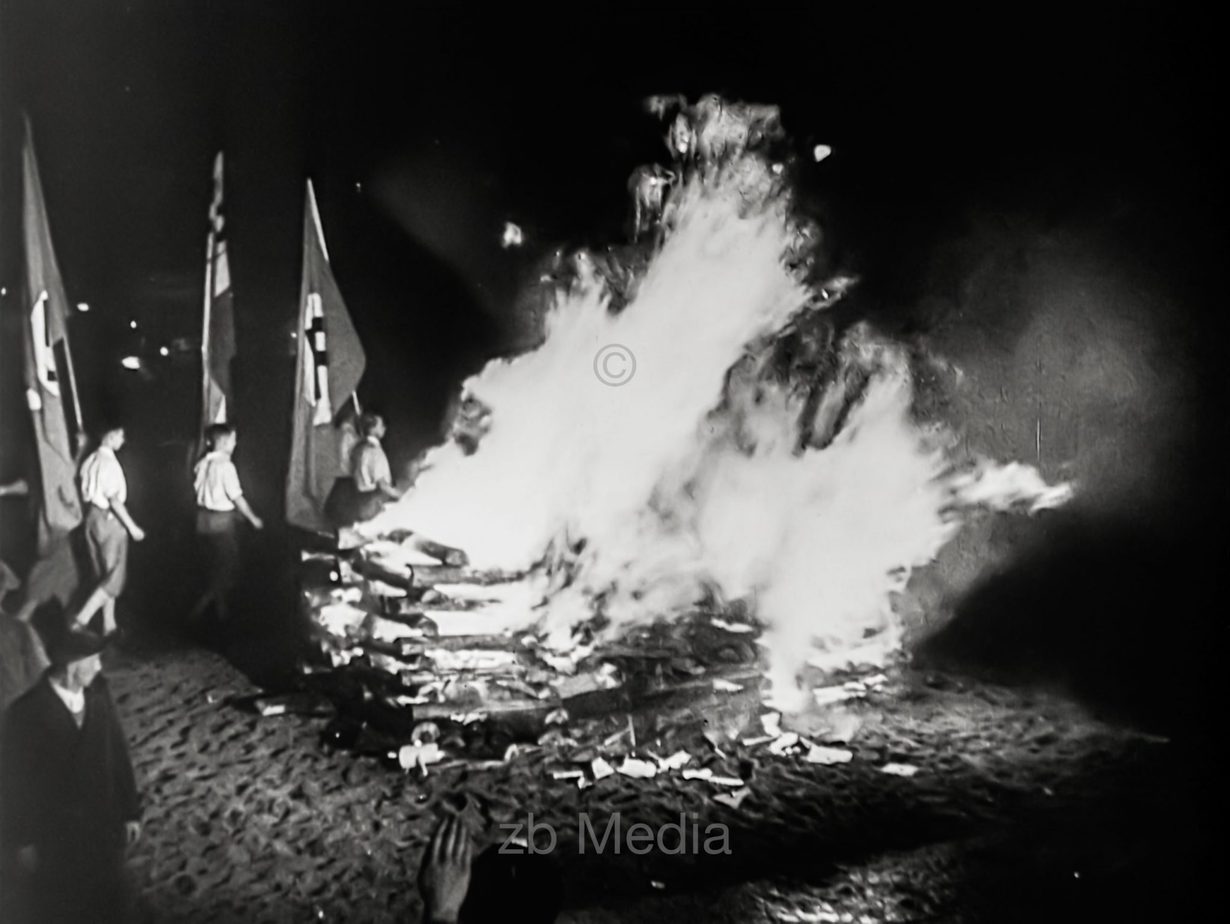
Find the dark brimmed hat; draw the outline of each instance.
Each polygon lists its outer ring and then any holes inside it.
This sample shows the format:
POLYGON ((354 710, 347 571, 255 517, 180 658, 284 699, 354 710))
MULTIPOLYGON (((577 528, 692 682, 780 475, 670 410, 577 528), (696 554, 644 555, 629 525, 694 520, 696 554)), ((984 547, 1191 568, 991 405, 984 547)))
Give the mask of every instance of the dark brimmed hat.
POLYGON ((107 639, 92 631, 80 629, 65 629, 54 636, 49 642, 47 653, 52 666, 61 667, 100 653, 106 647, 107 639))

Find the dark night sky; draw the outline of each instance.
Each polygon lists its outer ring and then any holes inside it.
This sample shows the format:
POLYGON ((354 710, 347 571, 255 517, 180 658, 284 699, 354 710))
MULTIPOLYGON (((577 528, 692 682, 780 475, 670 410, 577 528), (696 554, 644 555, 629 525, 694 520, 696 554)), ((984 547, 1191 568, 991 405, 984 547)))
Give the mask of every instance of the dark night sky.
MULTIPOLYGON (((1031 7, 897 19, 817 5, 747 9, 578 6, 554 16, 508 10, 495 15, 430 3, 390 14, 384 4, 117 2, 5 2, 3 26, 4 279, 12 292, 20 269, 12 243, 17 111, 32 116, 55 238, 71 301, 88 300, 97 310, 76 320, 82 376, 98 402, 132 406, 131 385, 115 366, 127 318, 139 318, 148 347, 197 330, 210 159, 219 147, 229 156, 227 205, 242 353, 238 373, 249 423, 281 428, 289 395, 286 345, 296 305, 303 178, 314 177, 335 270, 370 352, 367 401, 401 416, 401 451, 427 440, 457 379, 502 343, 517 281, 554 245, 616 239, 624 216, 624 180, 635 165, 661 156, 659 128, 638 109, 646 92, 707 92, 778 103, 801 151, 822 140, 838 154, 808 174, 809 192, 822 208, 834 258, 866 276, 859 309, 891 319, 934 284, 933 242, 962 233, 975 215, 1022 214, 1043 226, 1081 222, 1112 225, 1126 258, 1153 262, 1194 312, 1208 291, 1203 280, 1218 245, 1212 218, 1218 194, 1208 146, 1221 115, 1210 26, 1163 5, 1093 15, 1031 7), (519 221, 529 235, 525 250, 506 253, 497 244, 504 219, 519 221)), ((156 438, 190 429, 196 405, 189 389, 163 392, 156 438)))

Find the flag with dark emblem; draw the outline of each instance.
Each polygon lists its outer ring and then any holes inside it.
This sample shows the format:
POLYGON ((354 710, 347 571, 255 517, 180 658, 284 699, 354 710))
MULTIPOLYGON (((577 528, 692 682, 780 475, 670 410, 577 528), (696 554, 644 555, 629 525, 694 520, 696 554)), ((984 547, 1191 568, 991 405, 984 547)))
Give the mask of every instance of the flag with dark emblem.
POLYGON ((352 403, 365 367, 365 354, 332 273, 312 185, 308 182, 304 221, 303 266, 296 337, 298 345, 291 454, 286 487, 287 520, 294 525, 313 530, 328 529, 323 507, 336 479, 348 473, 343 448, 346 433, 339 419, 352 403))
POLYGON ((223 153, 219 152, 215 158, 213 172, 213 193, 209 213, 204 311, 201 349, 203 378, 201 430, 213 424, 226 422, 233 412, 230 368, 236 351, 232 293, 223 209, 223 153))
POLYGON ((82 515, 76 484, 72 432, 65 405, 66 399, 73 402, 76 426, 80 430, 80 415, 68 346, 67 299, 52 243, 30 126, 26 120, 23 153, 23 233, 25 256, 25 321, 22 325, 25 393, 33 424, 39 466, 40 494, 38 536, 40 552, 47 552, 59 537, 81 523, 82 515))

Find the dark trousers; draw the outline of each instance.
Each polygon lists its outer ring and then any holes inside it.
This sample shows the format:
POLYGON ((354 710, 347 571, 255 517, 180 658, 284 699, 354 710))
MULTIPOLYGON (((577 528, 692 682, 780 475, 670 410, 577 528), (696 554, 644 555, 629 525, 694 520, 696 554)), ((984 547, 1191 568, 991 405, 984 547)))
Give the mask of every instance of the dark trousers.
POLYGON ((3 898, 0 902, 0 919, 9 924, 126 924, 139 918, 135 892, 123 868, 123 857, 118 857, 87 873, 47 870, 31 875, 11 869, 6 870, 3 898))
POLYGON ((240 514, 236 511, 214 511, 198 508, 196 529, 203 551, 207 573, 205 594, 225 603, 226 598, 237 582, 240 562, 239 527, 240 514))

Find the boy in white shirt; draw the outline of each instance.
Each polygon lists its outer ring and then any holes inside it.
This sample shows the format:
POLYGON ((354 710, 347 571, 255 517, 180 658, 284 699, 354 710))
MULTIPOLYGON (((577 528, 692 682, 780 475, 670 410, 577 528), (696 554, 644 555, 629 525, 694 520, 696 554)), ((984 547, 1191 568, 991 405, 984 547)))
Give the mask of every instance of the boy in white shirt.
POLYGON ((360 416, 358 429, 361 439, 353 449, 351 458, 352 472, 357 495, 354 521, 363 522, 374 518, 389 501, 399 499, 404 492, 394 485, 388 460, 380 441, 386 433, 385 422, 380 415, 368 413, 360 416))
POLYGON ((190 622, 199 619, 212 603, 219 620, 227 619, 228 597, 237 579, 240 553, 238 530, 240 515, 248 520, 255 529, 263 529, 263 521, 255 514, 245 498, 232 457, 237 441, 235 428, 227 424, 214 424, 207 429, 205 435, 207 451, 194 468, 194 488, 197 508, 196 531, 204 546, 209 574, 204 592, 189 614, 190 622))
POLYGON ((74 619, 78 627, 85 627, 101 609, 103 616, 103 631, 107 636, 116 632, 115 604, 126 583, 129 538, 140 543, 146 534, 133 520, 126 508, 127 482, 116 454, 126 441, 122 426, 111 426, 102 433, 99 448, 84 460, 79 474, 82 498, 86 510, 84 531, 94 579, 99 583, 74 619))

